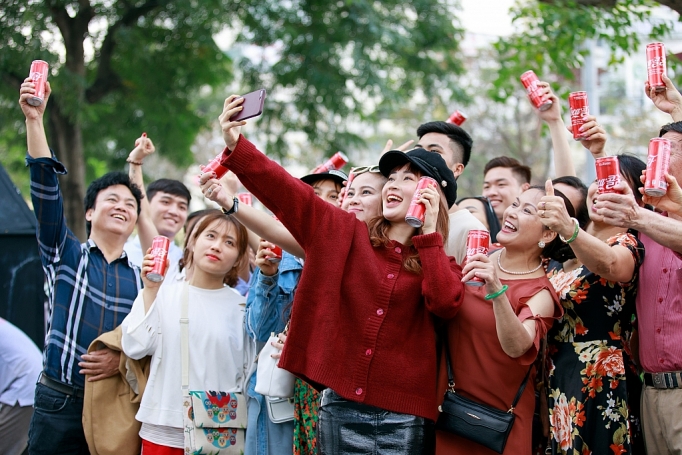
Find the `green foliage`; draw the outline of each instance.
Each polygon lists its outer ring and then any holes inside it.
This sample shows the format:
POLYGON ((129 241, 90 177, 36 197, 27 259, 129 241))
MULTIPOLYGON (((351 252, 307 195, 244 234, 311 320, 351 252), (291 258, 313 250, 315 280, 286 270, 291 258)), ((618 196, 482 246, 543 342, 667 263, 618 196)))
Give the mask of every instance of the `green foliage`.
POLYGON ((522 0, 511 9, 513 23, 520 27, 521 31, 513 36, 500 39, 495 45, 499 61, 504 62, 489 95, 497 101, 503 101, 520 86, 519 76, 528 69, 533 69, 542 80, 573 80, 586 54, 584 44, 587 39, 598 39, 612 50, 611 65, 620 62, 619 55, 638 51, 641 44, 641 23, 650 23, 652 27, 649 37, 651 41, 663 39, 672 30, 673 20, 656 22, 652 17, 652 7, 661 5, 651 0, 620 0, 612 7, 586 6, 575 0, 555 0, 551 2, 539 2, 535 0, 522 0))
MULTIPOLYGON (((271 149, 284 155, 285 145, 282 135, 288 131, 302 130, 314 146, 329 150, 344 149, 362 144, 362 139, 351 132, 350 123, 368 123, 393 115, 402 108, 418 109, 415 95, 422 94, 428 108, 441 89, 456 86, 453 79, 463 71, 457 56, 457 43, 462 39, 462 31, 452 24, 457 3, 430 0, 400 1, 348 0, 324 1, 265 2, 253 9, 242 3, 237 14, 245 24, 238 40, 275 48, 278 56, 270 61, 242 59, 243 85, 254 89, 263 86, 288 95, 268 98, 267 110, 260 122, 263 130, 269 132, 268 142, 274 145, 271 149)), ((463 98, 461 91, 455 91, 454 97, 463 98)))
POLYGON ((457 45, 463 34, 453 23, 457 0, 416 0, 412 2, 360 0, 323 1, 315 0, 114 0, 4 0, 0 15, 0 120, 0 157, 11 173, 20 171, 24 152, 23 119, 16 102, 18 90, 33 59, 44 59, 50 64, 53 95, 50 106, 81 126, 88 180, 110 169, 120 169, 135 139, 145 130, 155 142, 159 154, 184 167, 192 161, 190 147, 199 131, 215 121, 215 111, 222 106, 221 98, 207 104, 206 93, 222 96, 227 86, 233 83, 232 60, 216 46, 213 36, 228 26, 237 35, 236 46, 253 45, 276 50, 276 61, 240 60, 240 85, 248 91, 264 86, 269 92, 267 109, 259 126, 279 152, 284 150, 283 133, 303 130, 314 147, 333 150, 363 143, 348 125, 385 118, 400 108, 418 109, 415 98, 423 99, 421 107, 437 101, 443 89, 461 99, 464 95, 453 80, 463 69, 457 57, 457 45), (82 41, 86 41, 84 67, 78 63, 82 41))

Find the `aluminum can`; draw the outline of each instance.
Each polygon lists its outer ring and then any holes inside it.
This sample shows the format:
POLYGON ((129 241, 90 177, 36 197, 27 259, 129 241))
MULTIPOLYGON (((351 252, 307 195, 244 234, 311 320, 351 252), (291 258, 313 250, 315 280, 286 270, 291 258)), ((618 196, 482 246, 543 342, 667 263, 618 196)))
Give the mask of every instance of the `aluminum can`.
POLYGON ((202 174, 206 173, 215 172, 217 179, 221 179, 229 170, 223 163, 226 157, 222 151, 201 170, 202 174))
POLYGON ((467 115, 458 110, 456 110, 456 111, 452 113, 450 117, 448 118, 447 123, 452 123, 461 126, 466 120, 468 118, 467 115))
POLYGON ((537 92, 538 90, 537 84, 539 80, 535 73, 531 70, 524 72, 520 77, 520 79, 525 88, 529 98, 532 103, 534 107, 542 111, 549 109, 552 105, 552 101, 548 100, 543 103, 542 98, 537 92))
POLYGON ((324 163, 316 167, 312 172, 314 174, 326 172, 330 170, 339 170, 345 166, 349 162, 348 157, 344 153, 339 151, 324 163))
POLYGON ((170 243, 170 239, 164 236, 156 236, 153 240, 151 251, 151 253, 154 257, 154 265, 152 270, 147 275, 147 279, 153 282, 162 282, 167 270, 167 260, 170 243))
POLYGON ((650 140, 648 152, 647 168, 645 186, 645 194, 649 196, 660 197, 666 193, 668 185, 665 176, 669 169, 670 156, 671 150, 671 144, 669 140, 664 138, 654 138, 650 140))
POLYGON ((666 87, 661 75, 666 72, 666 53, 664 44, 659 42, 651 43, 646 46, 647 70, 648 84, 658 92, 665 91, 666 87))
MULTIPOLYGON (((467 239, 467 246, 466 261, 468 262, 470 257, 479 253, 488 255, 490 239, 490 233, 486 230, 470 230, 467 239)), ((475 286, 482 286, 486 283, 481 279, 477 277, 474 277, 465 283, 466 285, 475 286)))
POLYGON ((268 257, 269 262, 277 263, 281 261, 282 259, 282 248, 276 245, 271 249, 273 256, 268 257))
POLYGON ((620 182, 620 172, 618 160, 616 156, 607 156, 595 160, 596 172, 598 188, 598 193, 602 194, 607 193, 618 193, 614 187, 620 182))
POLYGON ((574 140, 579 141, 585 139, 580 135, 584 134, 580 131, 580 127, 584 124, 583 117, 590 115, 589 114, 589 109, 587 96, 587 92, 583 91, 573 92, 569 94, 569 105, 571 117, 572 129, 574 140))
POLYGON ((240 203, 245 205, 252 206, 253 203, 252 194, 248 192, 241 192, 237 194, 238 199, 240 203))
POLYGON ((438 184, 436 180, 430 177, 421 177, 417 185, 417 187, 413 196, 409 207, 406 214, 405 221, 411 226, 417 228, 422 227, 425 220, 425 205, 419 202, 420 196, 420 191, 430 186, 430 187, 437 188, 438 184))
POLYGON ((31 65, 29 77, 30 77, 35 85, 35 95, 27 99, 27 103, 32 106, 39 106, 43 103, 45 95, 46 85, 48 74, 48 63, 41 60, 34 60, 31 65))

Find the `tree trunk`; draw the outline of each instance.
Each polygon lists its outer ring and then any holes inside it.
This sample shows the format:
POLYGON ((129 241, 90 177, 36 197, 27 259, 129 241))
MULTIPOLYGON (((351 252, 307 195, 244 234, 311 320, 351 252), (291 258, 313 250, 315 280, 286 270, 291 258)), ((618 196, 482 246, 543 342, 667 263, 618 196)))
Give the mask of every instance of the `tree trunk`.
POLYGON ((85 192, 85 168, 83 144, 80 124, 74 122, 61 112, 57 99, 51 99, 48 107, 49 115, 49 141, 57 157, 66 167, 68 174, 60 177, 60 182, 64 203, 65 216, 69 227, 81 241, 87 240, 83 203, 85 192))

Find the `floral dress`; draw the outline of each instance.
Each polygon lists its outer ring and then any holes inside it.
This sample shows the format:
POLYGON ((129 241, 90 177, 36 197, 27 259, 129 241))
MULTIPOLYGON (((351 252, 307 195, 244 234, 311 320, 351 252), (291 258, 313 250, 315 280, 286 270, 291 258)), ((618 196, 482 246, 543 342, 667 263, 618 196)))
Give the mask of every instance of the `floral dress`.
POLYGON ((555 453, 575 455, 632 453, 630 421, 626 375, 626 365, 630 364, 629 345, 635 308, 637 273, 643 259, 643 246, 631 233, 615 235, 606 242, 610 245, 620 245, 629 249, 635 261, 635 273, 628 283, 611 282, 596 275, 583 265, 565 273, 562 264, 554 261, 550 264, 548 275, 558 294, 564 309, 564 315, 548 333, 549 357, 549 404, 552 444, 555 453))
POLYGON ((317 446, 317 432, 318 412, 320 400, 319 393, 311 386, 306 382, 296 377, 294 388, 294 424, 293 455, 315 455, 318 453, 317 446))

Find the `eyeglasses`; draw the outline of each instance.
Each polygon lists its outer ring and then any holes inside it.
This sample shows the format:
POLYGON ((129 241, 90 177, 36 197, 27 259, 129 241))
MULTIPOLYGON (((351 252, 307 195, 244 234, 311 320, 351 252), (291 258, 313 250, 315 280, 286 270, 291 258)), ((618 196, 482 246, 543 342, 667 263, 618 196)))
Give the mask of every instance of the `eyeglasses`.
POLYGON ((378 165, 373 165, 371 166, 364 166, 351 168, 350 173, 356 176, 360 175, 367 172, 374 173, 380 173, 380 169, 378 165))

